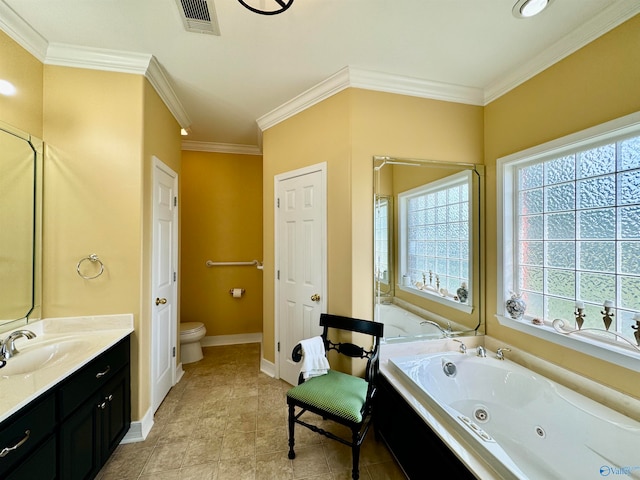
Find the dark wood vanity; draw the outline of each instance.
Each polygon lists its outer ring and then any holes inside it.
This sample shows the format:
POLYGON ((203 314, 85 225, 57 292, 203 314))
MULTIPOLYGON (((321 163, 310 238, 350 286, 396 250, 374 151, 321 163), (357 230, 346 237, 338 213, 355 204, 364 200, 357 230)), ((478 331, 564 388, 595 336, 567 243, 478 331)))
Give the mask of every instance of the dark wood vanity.
POLYGON ((474 479, 476 478, 444 443, 440 439, 387 380, 384 376, 380 374, 378 384, 377 400, 374 410, 375 432, 377 437, 383 440, 410 480, 416 480, 433 477, 438 478, 454 478, 458 480, 474 479))
POLYGON ((0 478, 7 480, 47 480, 52 479, 81 480, 94 478, 127 432, 131 423, 130 390, 130 337, 127 336, 12 415, 0 424, 0 478))

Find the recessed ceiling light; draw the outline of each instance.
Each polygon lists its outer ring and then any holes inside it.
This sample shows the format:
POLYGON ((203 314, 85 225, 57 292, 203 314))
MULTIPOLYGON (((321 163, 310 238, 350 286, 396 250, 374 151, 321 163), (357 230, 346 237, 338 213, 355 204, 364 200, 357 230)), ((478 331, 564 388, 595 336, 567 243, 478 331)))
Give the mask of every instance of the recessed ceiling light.
POLYGON ((512 10, 514 16, 518 18, 529 18, 534 16, 540 13, 550 4, 552 0, 518 0, 514 6, 512 10))

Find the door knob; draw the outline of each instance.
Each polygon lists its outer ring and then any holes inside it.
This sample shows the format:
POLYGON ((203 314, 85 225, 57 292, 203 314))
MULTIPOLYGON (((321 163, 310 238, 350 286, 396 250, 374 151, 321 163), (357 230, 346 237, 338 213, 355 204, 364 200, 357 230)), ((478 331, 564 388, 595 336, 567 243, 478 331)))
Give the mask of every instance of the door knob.
POLYGON ((166 304, 167 302, 166 298, 156 298, 155 302, 156 306, 160 305, 161 304, 166 304))
POLYGON ((320 300, 320 295, 318 294, 314 294, 310 297, 311 299, 311 300, 315 302, 319 302, 320 300))

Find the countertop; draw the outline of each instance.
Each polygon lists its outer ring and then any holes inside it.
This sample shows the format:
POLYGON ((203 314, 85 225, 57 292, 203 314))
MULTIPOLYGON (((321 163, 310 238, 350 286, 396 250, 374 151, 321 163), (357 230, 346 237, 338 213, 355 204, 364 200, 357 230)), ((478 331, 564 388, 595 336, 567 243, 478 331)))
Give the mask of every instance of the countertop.
MULTIPOLYGON (((4 375, 0 367, 0 421, 3 421, 114 345, 133 332, 133 314, 85 317, 60 318, 37 320, 15 330, 29 330, 37 335, 34 339, 19 338, 15 343, 18 350, 25 353, 37 347, 36 343, 74 340, 74 348, 58 358, 49 366, 26 374, 4 375)), ((5 338, 12 332, 8 331, 0 334, 0 338, 5 338)), ((8 359, 7 365, 19 357, 15 357, 8 359)))

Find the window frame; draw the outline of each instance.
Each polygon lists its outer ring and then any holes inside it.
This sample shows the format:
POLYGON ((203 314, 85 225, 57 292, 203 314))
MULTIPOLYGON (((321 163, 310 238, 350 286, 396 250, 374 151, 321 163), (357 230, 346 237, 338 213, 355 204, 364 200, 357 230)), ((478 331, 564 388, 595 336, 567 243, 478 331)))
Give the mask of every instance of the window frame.
POLYGON ((496 161, 497 244, 497 307, 496 318, 501 325, 535 336, 556 344, 614 363, 636 370, 640 368, 640 350, 610 343, 584 333, 566 335, 557 331, 549 324, 535 325, 528 319, 516 320, 505 315, 505 302, 510 296, 510 290, 515 283, 517 259, 517 226, 513 221, 518 203, 513 170, 518 166, 532 162, 559 157, 581 149, 591 148, 616 141, 620 138, 632 135, 640 135, 640 112, 631 114, 501 158, 496 161))
POLYGON ((473 300, 473 289, 472 281, 474 277, 473 234, 473 222, 475 203, 472 170, 465 170, 429 183, 427 187, 423 185, 397 194, 398 202, 398 266, 400 271, 405 271, 407 263, 408 252, 406 246, 407 228, 407 200, 418 195, 441 191, 457 184, 467 183, 468 189, 468 210, 467 214, 468 234, 466 239, 468 246, 468 256, 467 260, 468 276, 467 284, 468 296, 466 303, 462 303, 439 295, 410 286, 405 286, 400 281, 398 286, 401 290, 470 314, 474 311, 473 300))

